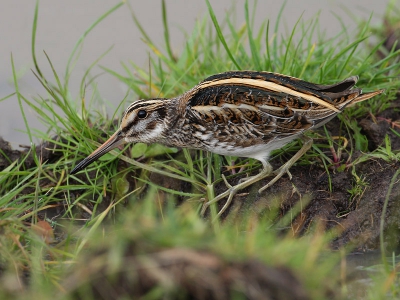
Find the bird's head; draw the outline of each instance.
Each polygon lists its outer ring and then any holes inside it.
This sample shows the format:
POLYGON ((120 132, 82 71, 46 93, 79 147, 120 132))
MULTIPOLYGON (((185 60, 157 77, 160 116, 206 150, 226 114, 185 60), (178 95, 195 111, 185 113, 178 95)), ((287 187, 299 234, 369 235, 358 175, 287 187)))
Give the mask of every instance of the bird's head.
POLYGON ((119 128, 109 139, 82 161, 72 170, 70 174, 75 174, 86 167, 99 158, 113 149, 125 143, 137 142, 148 143, 154 143, 159 141, 167 136, 168 126, 168 121, 166 117, 168 113, 167 109, 168 103, 172 100, 166 99, 151 99, 149 100, 139 100, 130 105, 125 111, 119 128))

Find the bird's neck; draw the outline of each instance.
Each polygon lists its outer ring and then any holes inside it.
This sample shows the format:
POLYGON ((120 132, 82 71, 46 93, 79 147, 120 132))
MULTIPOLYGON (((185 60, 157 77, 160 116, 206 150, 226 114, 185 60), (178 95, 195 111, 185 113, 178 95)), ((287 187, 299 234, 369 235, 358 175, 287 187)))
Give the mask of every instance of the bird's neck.
POLYGON ((169 100, 172 101, 165 106, 166 114, 164 120, 163 119, 164 125, 164 129, 161 140, 159 142, 165 145, 169 146, 178 147, 182 147, 181 143, 177 139, 176 135, 182 136, 182 129, 184 125, 185 121, 185 110, 186 106, 182 102, 182 96, 180 96, 169 100))

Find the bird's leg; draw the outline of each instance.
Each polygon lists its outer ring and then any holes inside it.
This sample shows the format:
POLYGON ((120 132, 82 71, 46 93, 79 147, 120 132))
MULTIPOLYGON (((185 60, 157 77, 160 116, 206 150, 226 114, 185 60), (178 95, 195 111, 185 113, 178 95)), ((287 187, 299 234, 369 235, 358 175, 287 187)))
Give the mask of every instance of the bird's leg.
POLYGON ((289 171, 290 167, 305 153, 311 148, 313 140, 305 136, 302 136, 301 139, 303 142, 303 146, 291 159, 278 169, 272 173, 272 166, 267 162, 263 163, 264 167, 262 171, 258 174, 249 178, 245 181, 233 186, 228 183, 225 176, 221 175, 228 189, 224 192, 204 204, 201 213, 203 215, 208 207, 212 204, 217 202, 223 198, 228 197, 227 201, 220 211, 218 212, 217 217, 219 217, 228 207, 232 201, 235 194, 239 191, 253 184, 254 183, 267 177, 273 173, 276 175, 268 184, 263 187, 259 189, 259 193, 271 186, 278 180, 286 173, 287 173, 290 178, 292 177, 289 171))
POLYGON ((263 170, 258 174, 249 178, 249 179, 234 186, 230 185, 226 180, 224 176, 223 177, 224 181, 228 188, 224 193, 222 193, 204 204, 201 212, 202 216, 204 214, 206 209, 212 204, 217 202, 223 198, 228 197, 227 201, 223 207, 218 213, 218 217, 225 211, 231 202, 235 194, 239 191, 268 176, 272 173, 272 166, 267 162, 263 163, 264 167, 263 170))
MULTIPOLYGON (((267 161, 263 160, 264 161, 261 161, 263 165, 263 170, 268 169, 271 175, 273 173, 273 169, 271 165, 267 161)), ((240 178, 238 182, 239 184, 247 181, 254 177, 259 176, 257 175, 253 175, 251 176, 240 178)), ((226 185, 227 185, 229 189, 229 187, 225 178, 224 176, 223 178, 224 180, 226 185)))
POLYGON ((263 187, 259 189, 259 193, 260 193, 266 189, 271 186, 278 180, 286 173, 289 175, 290 179, 292 177, 289 171, 289 170, 294 163, 305 153, 311 148, 313 141, 311 138, 302 135, 301 140, 303 141, 303 145, 301 149, 288 161, 282 166, 273 173, 277 175, 268 183, 268 184, 263 187))

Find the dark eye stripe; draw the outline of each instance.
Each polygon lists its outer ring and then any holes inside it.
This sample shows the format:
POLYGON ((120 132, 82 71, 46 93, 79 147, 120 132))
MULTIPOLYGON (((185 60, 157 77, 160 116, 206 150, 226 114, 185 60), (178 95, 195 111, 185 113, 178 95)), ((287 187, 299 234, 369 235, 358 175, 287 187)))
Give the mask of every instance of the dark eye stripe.
MULTIPOLYGON (((130 120, 129 123, 126 123, 121 130, 125 133, 127 132, 135 126, 142 120, 146 119, 150 114, 155 118, 164 118, 166 114, 165 109, 162 108, 164 107, 160 107, 160 108, 155 110, 151 110, 150 112, 143 109, 140 109, 133 120, 130 120), (143 116, 140 115, 143 114, 143 116)), ((151 109, 153 108, 152 106, 151 109)), ((137 109, 136 107, 135 110, 137 109)))

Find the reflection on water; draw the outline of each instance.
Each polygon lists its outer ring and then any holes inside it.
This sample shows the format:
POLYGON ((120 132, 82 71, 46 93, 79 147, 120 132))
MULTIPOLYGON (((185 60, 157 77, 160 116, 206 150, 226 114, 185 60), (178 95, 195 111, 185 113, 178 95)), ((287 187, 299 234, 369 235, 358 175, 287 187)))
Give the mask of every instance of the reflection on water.
MULTIPOLYGON (((46 51, 59 74, 63 76, 69 56, 76 42, 88 27, 106 11, 118 2, 114 0, 94 1, 71 0, 67 2, 63 1, 40 0, 38 31, 36 42, 36 49, 39 63, 46 76, 51 78, 51 71, 42 50, 46 51)), ((12 52, 21 91, 29 100, 38 95, 46 97, 46 93, 30 70, 33 66, 31 55, 31 33, 35 1, 27 0, 16 1, 10 0, 1 0, 0 19, 2 23, 0 33, 1 44, 0 51, 0 99, 13 92, 10 53, 12 52)), ((79 59, 76 63, 70 82, 71 97, 76 101, 80 100, 79 89, 80 81, 86 69, 111 46, 115 45, 112 50, 99 64, 123 73, 120 62, 132 61, 141 66, 147 66, 148 54, 145 44, 140 40, 140 33, 133 24, 129 10, 123 6, 102 22, 88 35, 79 59)), ((388 1, 361 0, 347 1, 329 1, 305 0, 301 2, 289 0, 284 10, 282 32, 286 32, 286 28, 290 30, 302 14, 304 19, 310 19, 320 10, 321 28, 326 29, 327 35, 332 36, 341 30, 341 24, 333 13, 340 16, 351 32, 356 25, 349 15, 344 12, 344 7, 358 17, 366 19, 374 11, 373 22, 379 22, 388 1)), ((182 28, 186 31, 191 31, 197 18, 206 14, 206 5, 204 1, 177 0, 168 2, 168 13, 173 50, 178 52, 184 43, 182 28)), ((14 97, 0 103, 0 135, 17 147, 19 143, 29 143, 27 134, 16 131, 25 129, 17 99, 14 97)), ((163 46, 163 31, 161 15, 161 6, 159 1, 130 1, 132 7, 146 31, 158 45, 163 46)), ((108 103, 108 111, 112 112, 125 95, 126 88, 112 76, 105 74, 94 80, 98 87, 100 97, 108 103)), ((275 24, 276 18, 280 9, 281 1, 258 1, 255 26, 261 24, 266 18, 270 18, 270 24, 275 24)), ((211 0, 217 17, 221 20, 232 4, 232 0, 211 0)), ((40 123, 35 114, 25 105, 25 111, 30 128, 45 129, 40 123)), ((236 19, 237 24, 243 24, 243 4, 239 2, 237 6, 238 15, 236 19)), ((102 73, 101 68, 94 68, 93 75, 102 73)), ((87 96, 91 94, 93 87, 88 87, 87 96)))

